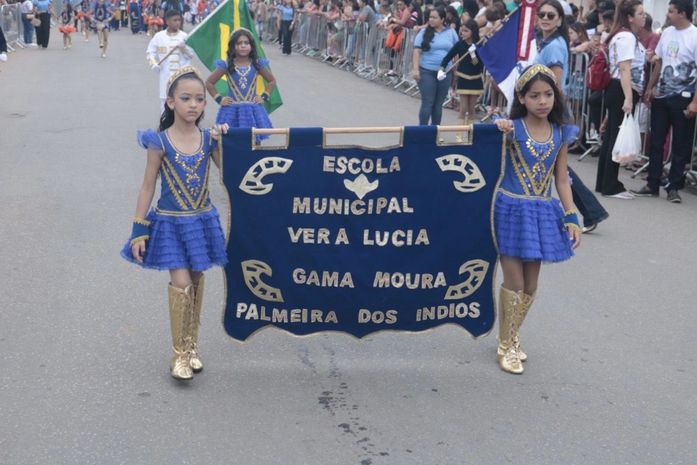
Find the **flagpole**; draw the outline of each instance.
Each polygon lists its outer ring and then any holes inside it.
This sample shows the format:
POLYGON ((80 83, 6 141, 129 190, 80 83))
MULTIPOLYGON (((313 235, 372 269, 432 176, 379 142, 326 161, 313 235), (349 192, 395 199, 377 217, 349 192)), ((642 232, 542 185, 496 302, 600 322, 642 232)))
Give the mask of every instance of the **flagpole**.
POLYGON ((516 12, 523 7, 519 5, 516 9, 507 14, 495 28, 483 37, 475 44, 476 46, 480 45, 484 45, 487 41, 507 23, 512 15, 516 13, 516 12))

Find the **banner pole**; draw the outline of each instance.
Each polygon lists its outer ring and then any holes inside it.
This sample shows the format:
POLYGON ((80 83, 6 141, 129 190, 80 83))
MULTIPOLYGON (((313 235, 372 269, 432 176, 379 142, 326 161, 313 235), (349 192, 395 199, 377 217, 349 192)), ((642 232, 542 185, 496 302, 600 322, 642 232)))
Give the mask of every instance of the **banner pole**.
MULTIPOLYGON (((323 130, 325 134, 363 134, 386 133, 399 133, 403 131, 404 127, 357 127, 351 128, 345 127, 343 128, 324 128, 323 130)), ((251 128, 254 135, 289 135, 289 128, 251 128)), ((471 124, 469 125, 447 126, 437 126, 438 132, 454 132, 471 131, 473 128, 471 124)))

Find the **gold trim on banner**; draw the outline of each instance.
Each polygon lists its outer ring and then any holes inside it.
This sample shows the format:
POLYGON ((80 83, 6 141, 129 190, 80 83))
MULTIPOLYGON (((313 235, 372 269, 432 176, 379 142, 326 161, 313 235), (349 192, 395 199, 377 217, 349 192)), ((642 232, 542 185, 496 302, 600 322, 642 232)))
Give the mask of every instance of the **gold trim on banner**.
POLYGON ((251 147, 252 151, 263 150, 287 150, 290 142, 290 128, 251 128, 251 147), (285 145, 271 146, 265 146, 256 143, 256 135, 284 135, 286 139, 285 141, 285 145))
MULTIPOLYGON (((224 202, 228 205, 228 211, 226 225, 226 233, 225 242, 226 254, 230 239, 231 229, 232 207, 228 190, 224 183, 224 164, 223 139, 222 134, 218 140, 219 166, 218 165, 219 173, 218 180, 225 194, 224 202)), ((228 338, 232 338, 224 331, 224 323, 226 310, 228 299, 228 287, 227 282, 226 267, 221 267, 222 271, 224 291, 224 298, 222 308, 222 322, 223 332, 228 338)))
POLYGON ((436 144, 439 146, 454 146, 473 145, 473 138, 474 128, 472 123, 458 126, 437 126, 436 144), (447 142, 441 140, 441 132, 456 132, 461 133, 462 141, 460 142, 447 142))
POLYGON ((495 330, 498 318, 497 295, 497 276, 500 264, 500 254, 497 240, 495 232, 495 224, 494 217, 496 198, 505 174, 506 153, 507 145, 507 136, 503 135, 502 139, 500 159, 501 157, 500 171, 498 180, 493 191, 491 206, 491 212, 490 216, 491 220, 491 232, 497 256, 494 265, 492 279, 492 301, 494 305, 493 311, 494 315, 494 321, 491 330, 482 337, 487 335, 491 332, 495 330))
POLYGON ((494 325, 490 331, 479 336, 474 336, 464 327, 455 323, 443 323, 434 327, 418 331, 414 331, 399 329, 383 329, 371 332, 361 337, 355 336, 345 331, 335 330, 327 330, 319 331, 309 334, 303 334, 301 335, 295 334, 288 330, 269 324, 259 328, 248 335, 244 341, 240 341, 232 337, 224 331, 226 337, 241 345, 251 342, 249 341, 260 332, 267 329, 279 331, 287 334, 292 337, 300 339, 309 338, 320 335, 325 335, 329 333, 335 333, 338 335, 343 335, 358 341, 382 333, 397 333, 413 335, 423 335, 442 328, 446 326, 453 326, 463 331, 473 339, 478 340, 489 335, 494 330, 496 321, 496 316, 494 313, 494 325))
POLYGON ((323 129, 322 148, 327 149, 359 149, 371 151, 386 150, 402 148, 404 144, 404 127, 382 127, 380 128, 329 128, 323 129), (327 142, 327 135, 354 134, 389 134, 392 133, 399 133, 399 142, 396 144, 386 146, 372 147, 354 144, 344 145, 332 145, 327 142))

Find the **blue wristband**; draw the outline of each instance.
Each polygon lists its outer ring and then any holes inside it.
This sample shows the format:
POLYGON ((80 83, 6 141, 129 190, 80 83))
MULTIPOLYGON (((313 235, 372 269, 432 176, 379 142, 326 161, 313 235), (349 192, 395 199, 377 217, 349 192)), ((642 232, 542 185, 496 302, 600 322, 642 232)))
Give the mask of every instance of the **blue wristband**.
POLYGON ((563 219, 564 225, 565 227, 570 228, 580 229, 580 224, 577 212, 573 210, 565 212, 563 219))
POLYGON ((130 242, 131 245, 139 241, 147 241, 149 238, 150 222, 141 218, 135 218, 133 222, 131 237, 130 242))
POLYGON ((223 96, 219 94, 213 99, 219 104, 222 102, 223 96))

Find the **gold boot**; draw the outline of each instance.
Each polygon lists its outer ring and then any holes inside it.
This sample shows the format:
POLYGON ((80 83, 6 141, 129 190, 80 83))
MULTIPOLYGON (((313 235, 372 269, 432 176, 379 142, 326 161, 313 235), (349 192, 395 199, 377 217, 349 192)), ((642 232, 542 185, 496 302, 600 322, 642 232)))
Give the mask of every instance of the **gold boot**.
POLYGON ((197 345, 200 322, 204 289, 204 277, 202 274, 197 284, 194 287, 194 301, 191 319, 191 324, 189 328, 189 335, 191 340, 189 364, 194 373, 200 372, 204 367, 199 355, 197 345))
POLYGON ((521 306, 523 291, 515 292, 501 286, 499 297, 499 331, 497 355, 498 362, 502 370, 515 374, 522 374, 524 369, 515 346, 514 340, 517 330, 517 309, 521 306))
POLYGON ((529 310, 533 303, 535 298, 535 294, 529 295, 522 292, 522 301, 519 313, 518 314, 517 330, 514 339, 514 345, 518 353, 519 358, 523 363, 528 359, 527 355, 520 346, 519 333, 520 327, 526 317, 529 310))
POLYGON ((171 362, 171 373, 172 377, 182 380, 188 380, 193 378, 193 372, 189 365, 190 347, 190 338, 188 335, 188 328, 190 324, 193 302, 193 285, 189 285, 184 289, 177 288, 169 284, 169 303, 171 330, 174 355, 171 362))
MULTIPOLYGON (((461 133, 456 133, 455 135, 455 139, 457 143, 463 143, 464 141, 464 135, 461 133)), ((457 123, 458 126, 464 126, 466 123, 466 119, 464 118, 458 118, 457 123)))

